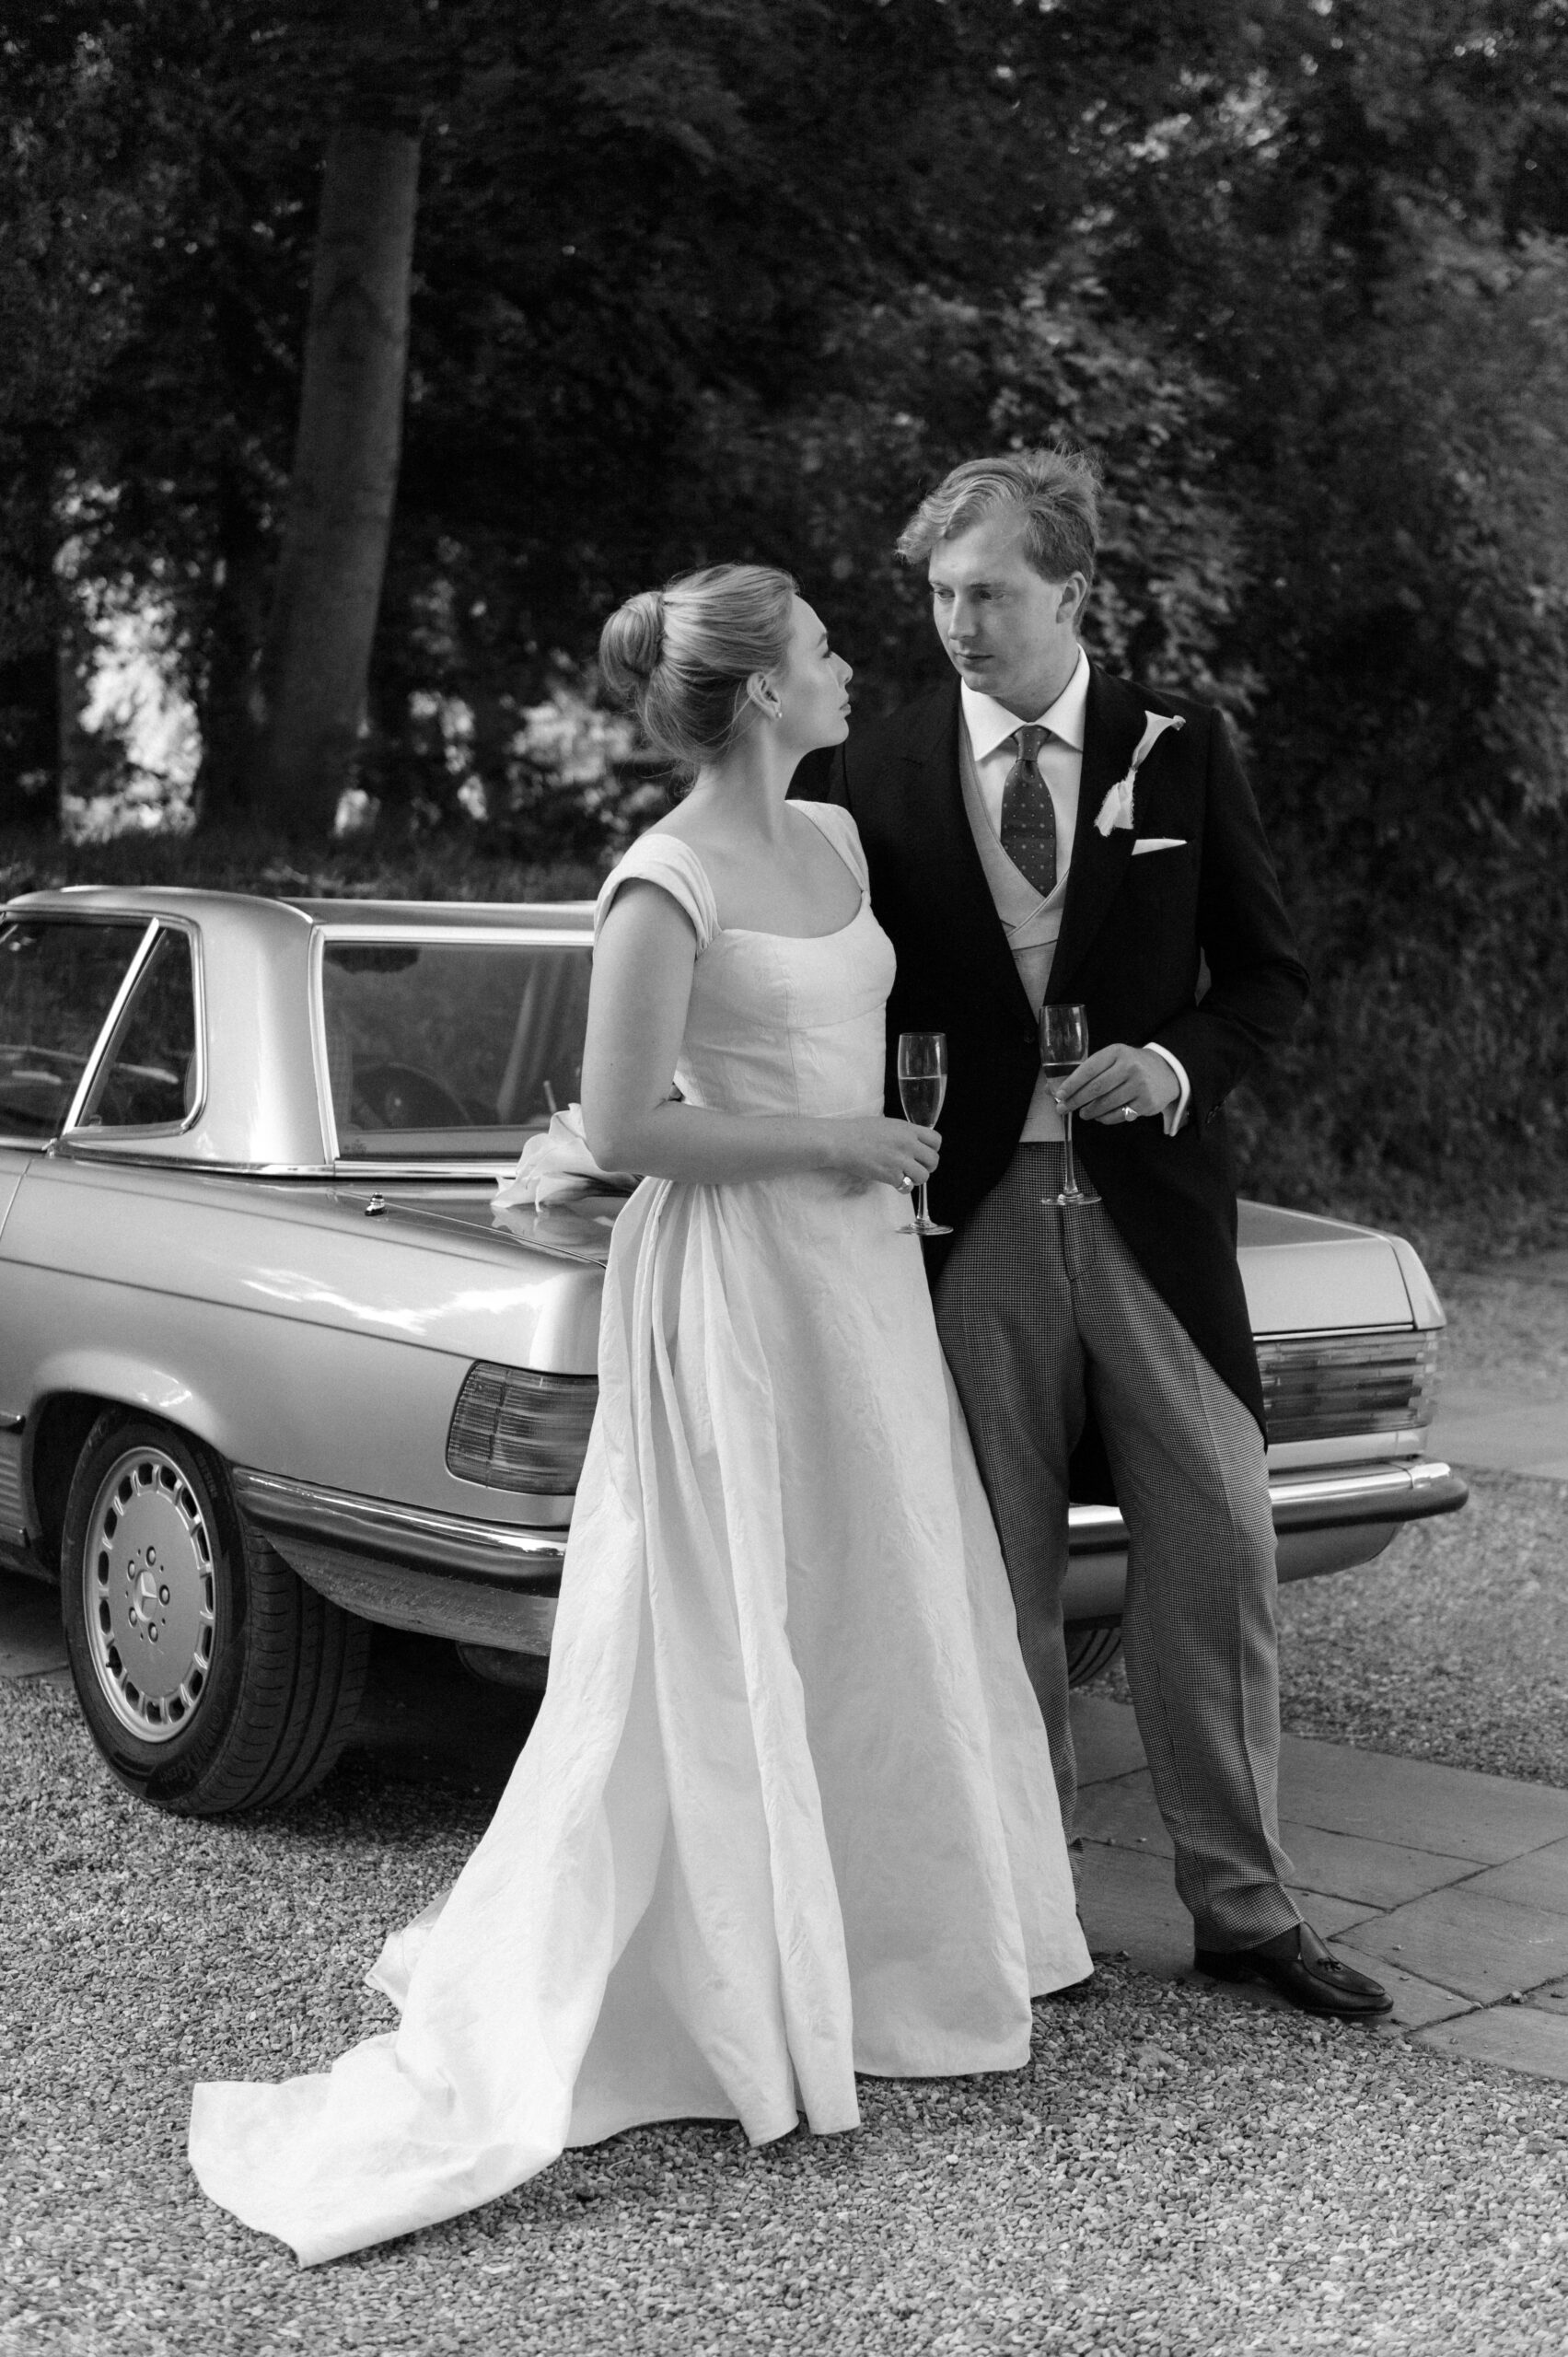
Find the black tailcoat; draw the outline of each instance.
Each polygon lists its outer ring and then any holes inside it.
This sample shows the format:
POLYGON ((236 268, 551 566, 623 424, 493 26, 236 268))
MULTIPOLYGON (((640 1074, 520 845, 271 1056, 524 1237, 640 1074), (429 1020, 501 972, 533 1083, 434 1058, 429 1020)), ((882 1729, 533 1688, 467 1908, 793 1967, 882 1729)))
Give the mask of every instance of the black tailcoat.
MULTIPOLYGON (((1184 698, 1132 687, 1092 668, 1077 821, 1049 998, 1087 1006, 1091 1047, 1157 1040, 1180 1060, 1191 1085, 1189 1120, 1173 1138, 1156 1116, 1123 1125, 1076 1123, 1074 1142, 1120 1233, 1153 1283, 1219 1376, 1262 1423, 1260 1382, 1236 1253, 1236 1194, 1222 1100, 1292 1026, 1307 991, 1257 808, 1220 714, 1184 698), (1183 727, 1163 732, 1137 775, 1134 830, 1098 833, 1094 821, 1107 793, 1127 772, 1148 711, 1182 715, 1183 727), (1132 856, 1133 836, 1182 838, 1182 848, 1132 856)), ((830 759, 810 757, 791 791, 848 807, 867 853, 873 910, 895 946, 899 970, 889 1008, 889 1112, 899 1113, 892 1049, 901 1029, 945 1030, 950 1060, 940 1169, 930 1189, 933 1213, 958 1226, 1004 1172, 1020 1135, 1040 1067, 1036 1026, 985 877, 963 800, 958 761, 959 693, 954 678, 885 721, 857 727, 830 759)))

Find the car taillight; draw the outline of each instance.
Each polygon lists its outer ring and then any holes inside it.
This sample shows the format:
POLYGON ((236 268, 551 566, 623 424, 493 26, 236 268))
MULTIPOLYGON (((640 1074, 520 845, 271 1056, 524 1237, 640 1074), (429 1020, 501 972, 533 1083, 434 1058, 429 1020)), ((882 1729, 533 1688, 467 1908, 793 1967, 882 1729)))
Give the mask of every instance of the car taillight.
POLYGON ((1437 1330, 1392 1332, 1373 1332, 1303 1335, 1262 1341, 1257 1346, 1269 1440, 1278 1443, 1348 1437, 1371 1433, 1423 1428, 1434 1415, 1439 1336, 1437 1330))
POLYGON ((478 1362, 465 1378, 449 1427, 446 1455, 447 1467, 458 1478, 512 1492, 561 1495, 575 1492, 598 1394, 595 1376, 553 1374, 478 1362))

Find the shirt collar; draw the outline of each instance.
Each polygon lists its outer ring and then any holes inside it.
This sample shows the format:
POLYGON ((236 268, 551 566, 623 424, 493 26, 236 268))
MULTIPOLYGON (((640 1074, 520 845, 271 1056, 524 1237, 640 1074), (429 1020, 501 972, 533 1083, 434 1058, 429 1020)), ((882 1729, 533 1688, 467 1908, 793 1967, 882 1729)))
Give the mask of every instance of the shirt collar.
MULTIPOLYGON (((972 690, 967 683, 960 683, 960 702, 974 759, 981 762, 1024 724, 1002 703, 972 690)), ((1083 750, 1090 667, 1086 654, 1081 647, 1074 671, 1058 698, 1040 717, 1039 724, 1078 752, 1083 750)))

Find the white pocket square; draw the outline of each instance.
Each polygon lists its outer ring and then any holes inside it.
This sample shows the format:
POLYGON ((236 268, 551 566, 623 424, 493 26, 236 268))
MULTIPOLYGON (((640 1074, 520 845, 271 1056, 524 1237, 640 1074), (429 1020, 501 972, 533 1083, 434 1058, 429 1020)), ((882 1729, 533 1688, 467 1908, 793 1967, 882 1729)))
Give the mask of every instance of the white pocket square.
POLYGON ((1136 839, 1131 847, 1131 855, 1135 856, 1144 853, 1185 847, 1187 838, 1150 838, 1136 839))

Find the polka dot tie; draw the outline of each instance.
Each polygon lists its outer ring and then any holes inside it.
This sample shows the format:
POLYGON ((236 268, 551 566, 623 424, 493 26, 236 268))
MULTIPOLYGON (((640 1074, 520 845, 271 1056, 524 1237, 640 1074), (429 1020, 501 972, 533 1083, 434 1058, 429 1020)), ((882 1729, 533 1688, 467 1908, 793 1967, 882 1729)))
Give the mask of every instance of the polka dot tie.
POLYGON ((1038 767, 1038 750, 1051 732, 1039 726, 1024 726, 1014 733, 1019 754, 1005 783, 1001 812, 1000 839, 1004 851, 1031 885, 1043 895, 1049 895, 1056 883, 1057 865, 1055 820, 1050 790, 1038 767))

